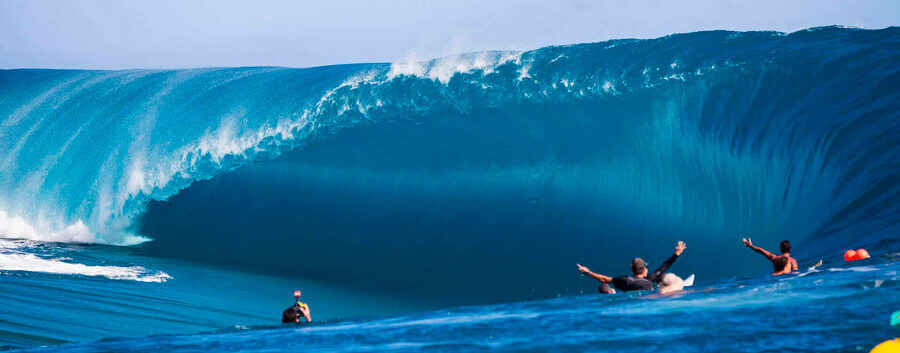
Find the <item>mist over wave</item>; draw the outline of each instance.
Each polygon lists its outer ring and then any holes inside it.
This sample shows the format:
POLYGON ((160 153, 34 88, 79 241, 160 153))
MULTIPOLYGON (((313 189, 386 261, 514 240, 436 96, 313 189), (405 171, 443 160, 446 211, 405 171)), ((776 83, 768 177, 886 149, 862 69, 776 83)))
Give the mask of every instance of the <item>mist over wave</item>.
MULTIPOLYGON (((297 265, 305 272, 332 279, 345 266, 370 268, 350 273, 363 279, 377 272, 405 281, 435 270, 444 281, 435 291, 463 283, 451 273, 466 269, 475 275, 499 255, 511 262, 481 276, 483 283, 526 262, 525 270, 552 269, 602 251, 625 249, 596 262, 611 263, 636 255, 631 248, 662 255, 679 236, 700 240, 691 250, 719 252, 719 259, 729 259, 724 249, 745 233, 769 242, 786 238, 808 244, 805 257, 855 244, 897 243, 898 205, 898 29, 864 30, 831 27, 789 33, 704 31, 649 40, 625 40, 547 48, 518 53, 492 52, 460 55, 423 62, 345 65, 302 69, 272 68, 100 71, 54 70, 0 71, 0 236, 50 241, 134 244, 152 238, 147 251, 227 262, 237 251, 247 251, 248 262, 281 270, 297 265), (307 260, 272 260, 289 255, 276 249, 291 238, 311 249, 307 260), (413 264, 442 254, 458 266, 411 268, 413 264), (313 263, 347 251, 345 243, 354 246, 331 272, 313 263), (200 252, 188 245, 208 244, 216 244, 200 252)), ((520 279, 494 284, 514 291, 536 290, 533 283, 520 279)))

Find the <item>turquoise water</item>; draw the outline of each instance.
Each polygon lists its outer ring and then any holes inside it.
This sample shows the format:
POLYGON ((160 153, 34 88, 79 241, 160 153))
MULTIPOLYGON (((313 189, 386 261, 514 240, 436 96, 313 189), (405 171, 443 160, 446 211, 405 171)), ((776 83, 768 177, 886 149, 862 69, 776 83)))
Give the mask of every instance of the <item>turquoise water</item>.
POLYGON ((32 254, 47 259, 57 259, 58 263, 49 263, 48 268, 29 271, 3 271, 3 284, 0 288, 0 299, 4 304, 0 311, 0 342, 7 347, 22 347, 94 340, 110 337, 137 337, 159 334, 212 331, 230 328, 245 328, 278 322, 280 313, 291 301, 291 288, 300 287, 304 288, 304 299, 316 303, 317 319, 337 319, 351 314, 358 317, 386 315, 424 310, 430 308, 413 302, 397 303, 387 294, 374 292, 360 293, 355 289, 305 280, 254 274, 209 265, 136 256, 127 248, 0 240, 2 255, 32 254), (86 269, 76 269, 68 273, 48 273, 39 271, 66 270, 59 263, 76 263, 88 266, 106 266, 108 271, 91 277, 86 269), (163 268, 167 272, 149 271, 135 275, 122 269, 131 268, 136 263, 151 268, 163 268))
POLYGON ((514 52, 470 53, 422 62, 358 64, 299 69, 270 67, 105 71, 59 70, 0 70, 0 345, 21 348, 133 337, 64 347, 74 350, 284 350, 300 337, 310 350, 422 349, 451 350, 647 350, 632 343, 640 338, 653 349, 754 351, 766 347, 794 347, 798 350, 863 350, 895 334, 886 324, 886 314, 899 309, 894 254, 900 251, 898 195, 900 175, 900 33, 896 27, 879 30, 824 27, 790 33, 713 31, 674 35, 650 40, 619 40, 514 52), (610 275, 626 274, 632 257, 644 257, 652 267, 667 257, 679 239, 689 247, 671 270, 680 275, 697 274, 699 292, 673 299, 651 300, 622 295, 596 299, 593 283, 576 273, 575 262, 610 275), (825 270, 793 279, 771 279, 766 261, 739 244, 745 236, 773 251, 780 240, 791 239, 802 268, 823 258, 825 270), (302 289, 318 323, 303 329, 272 329, 294 289, 302 289), (864 247, 875 256, 866 263, 842 264, 842 251, 864 247))

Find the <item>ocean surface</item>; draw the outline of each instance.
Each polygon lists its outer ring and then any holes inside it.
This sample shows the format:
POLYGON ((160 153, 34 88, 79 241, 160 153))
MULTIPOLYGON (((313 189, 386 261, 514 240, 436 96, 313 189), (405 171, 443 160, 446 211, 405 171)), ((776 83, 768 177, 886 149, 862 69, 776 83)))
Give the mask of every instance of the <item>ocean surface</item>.
POLYGON ((713 31, 542 48, 534 51, 469 53, 426 61, 342 65, 299 69, 271 67, 104 71, 23 69, 0 71, 0 348, 63 351, 352 351, 409 350, 464 351, 863 351, 900 333, 888 320, 900 306, 900 30, 823 27, 789 33, 713 31), (698 277, 691 293, 659 299, 642 292, 599 297, 595 282, 577 273, 576 262, 608 275, 627 275, 632 257, 643 257, 653 269, 671 254, 678 239, 689 245, 670 271, 698 277), (783 238, 791 240, 801 268, 797 274, 772 279, 770 263, 740 244, 745 236, 773 252, 783 238), (298 288, 313 311, 314 324, 282 327, 277 322, 298 288), (867 248, 873 258, 844 264, 844 250, 867 248), (824 266, 808 270, 820 258, 824 266))
POLYGON ((431 351, 440 352, 501 351, 524 351, 697 352, 867 352, 875 345, 897 335, 900 329, 890 327, 890 307, 896 307, 900 289, 899 262, 895 253, 893 260, 876 259, 863 265, 837 267, 780 278, 743 278, 709 282, 687 293, 661 298, 632 293, 602 296, 590 294, 516 303, 460 307, 414 314, 361 320, 332 320, 311 324, 227 329, 203 334, 156 336, 133 339, 110 339, 97 342, 28 350, 32 352, 212 352, 264 351, 269 352, 312 352, 431 351))

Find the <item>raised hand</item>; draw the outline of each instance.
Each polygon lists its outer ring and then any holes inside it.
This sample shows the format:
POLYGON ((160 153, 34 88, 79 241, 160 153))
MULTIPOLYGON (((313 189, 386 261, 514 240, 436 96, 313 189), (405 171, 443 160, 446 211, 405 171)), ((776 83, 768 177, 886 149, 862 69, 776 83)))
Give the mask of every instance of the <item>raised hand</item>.
POLYGON ((675 253, 676 255, 680 255, 686 248, 686 244, 682 241, 678 241, 677 246, 676 244, 676 249, 675 253))
POLYGON ((587 267, 586 267, 579 264, 577 264, 578 268, 579 271, 586 274, 591 272, 590 271, 587 267))
POLYGON ((749 247, 753 245, 752 242, 753 241, 749 238, 742 238, 742 241, 745 246, 749 247))

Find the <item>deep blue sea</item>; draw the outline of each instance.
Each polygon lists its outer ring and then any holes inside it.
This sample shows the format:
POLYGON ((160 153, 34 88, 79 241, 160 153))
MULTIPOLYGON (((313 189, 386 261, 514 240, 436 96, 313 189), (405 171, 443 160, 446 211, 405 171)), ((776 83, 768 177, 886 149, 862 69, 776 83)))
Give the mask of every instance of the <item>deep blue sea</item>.
POLYGON ((865 351, 900 334, 889 319, 900 303, 900 28, 870 30, 824 26, 792 33, 707 31, 646 40, 626 39, 513 52, 503 51, 463 54, 426 61, 341 65, 300 69, 269 67, 104 71, 23 69, 0 71, 0 349, 79 352, 118 351, 650 351, 865 351), (576 262, 608 275, 627 275, 632 257, 644 257, 652 270, 670 255, 679 239, 689 244, 670 272, 697 278, 689 293, 659 299, 646 292, 596 295, 596 282, 577 273, 576 262), (782 239, 792 240, 800 272, 773 278, 768 260, 742 246, 742 236, 774 252, 782 239), (292 304, 294 289, 301 289, 315 322, 280 327, 280 312, 292 304), (868 248, 872 259, 843 262, 844 250, 868 248))

